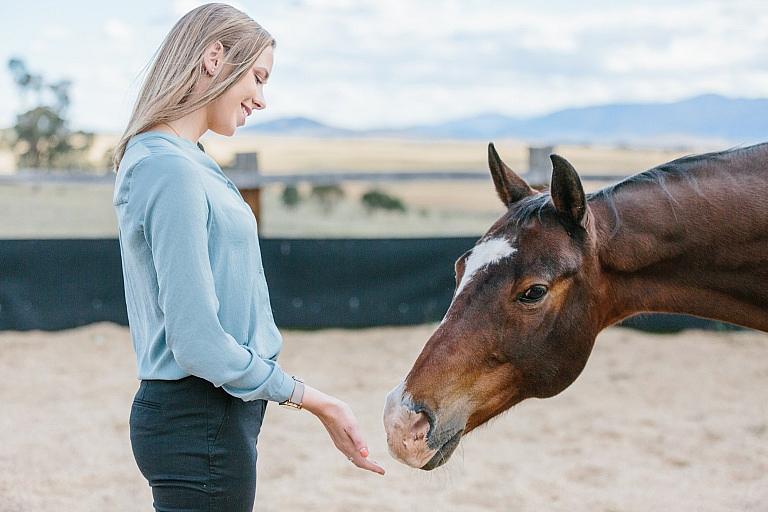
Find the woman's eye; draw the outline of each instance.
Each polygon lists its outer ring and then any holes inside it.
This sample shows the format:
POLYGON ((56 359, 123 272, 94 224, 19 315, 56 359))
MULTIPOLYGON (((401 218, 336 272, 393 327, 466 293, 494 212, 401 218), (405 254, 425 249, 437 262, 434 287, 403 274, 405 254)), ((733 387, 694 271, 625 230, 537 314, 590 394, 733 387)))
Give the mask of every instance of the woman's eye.
POLYGON ((532 286, 522 293, 518 295, 518 300, 523 303, 530 304, 536 303, 543 299, 546 294, 548 290, 546 286, 542 285, 536 285, 532 286))
POLYGON ((263 82, 260 77, 256 74, 254 74, 255 79, 257 84, 263 84, 263 82))

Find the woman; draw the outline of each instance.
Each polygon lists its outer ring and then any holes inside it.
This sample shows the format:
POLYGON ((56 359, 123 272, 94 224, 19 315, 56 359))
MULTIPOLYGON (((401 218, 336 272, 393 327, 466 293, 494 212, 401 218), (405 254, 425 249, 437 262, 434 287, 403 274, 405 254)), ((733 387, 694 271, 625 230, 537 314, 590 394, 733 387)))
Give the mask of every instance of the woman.
POLYGON ((208 130, 230 137, 253 111, 266 108, 263 89, 272 69, 274 40, 261 26, 232 6, 209 3, 188 13, 175 25, 162 44, 139 95, 128 126, 116 149, 114 162, 117 173, 113 203, 117 213, 129 323, 141 381, 131 409, 130 434, 135 461, 152 488, 156 510, 251 511, 255 496, 257 439, 267 400, 306 409, 321 420, 335 445, 355 466, 381 474, 385 471, 371 460, 353 413, 345 403, 291 377, 275 361, 283 343, 273 319, 261 261, 254 216, 236 188, 196 141, 208 130))

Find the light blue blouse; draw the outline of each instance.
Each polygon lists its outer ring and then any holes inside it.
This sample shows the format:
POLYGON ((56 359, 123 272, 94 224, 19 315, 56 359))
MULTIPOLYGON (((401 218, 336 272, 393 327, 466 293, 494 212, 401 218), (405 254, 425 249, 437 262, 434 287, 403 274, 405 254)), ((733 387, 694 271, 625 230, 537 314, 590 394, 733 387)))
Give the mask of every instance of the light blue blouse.
POLYGON ((190 140, 160 132, 149 131, 130 138, 116 177, 113 202, 117 216, 129 327, 137 359, 139 379, 175 380, 191 375, 200 377, 244 400, 266 399, 280 402, 289 398, 295 382, 275 363, 283 342, 274 322, 261 257, 254 215, 231 180, 224 174, 216 162, 190 140))

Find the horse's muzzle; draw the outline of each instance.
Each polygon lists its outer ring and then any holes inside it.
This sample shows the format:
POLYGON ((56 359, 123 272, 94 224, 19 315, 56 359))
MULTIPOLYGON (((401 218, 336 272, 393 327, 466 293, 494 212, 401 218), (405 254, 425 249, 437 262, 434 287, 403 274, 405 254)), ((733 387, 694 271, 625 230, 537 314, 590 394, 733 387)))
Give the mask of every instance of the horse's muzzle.
POLYGON ((383 418, 387 439, 390 454, 397 460, 411 467, 427 470, 433 469, 443 464, 448 458, 458 444, 462 433, 462 429, 456 429, 444 430, 436 427, 437 422, 434 413, 425 406, 414 402, 409 393, 404 392, 404 382, 391 391, 387 396, 383 418))
POLYGON ((383 419, 390 454, 397 460, 411 467, 420 468, 428 463, 436 451, 429 447, 427 441, 428 435, 431 428, 429 417, 424 410, 417 411, 409 397, 404 395, 404 384, 400 384, 388 394, 385 405, 383 419))

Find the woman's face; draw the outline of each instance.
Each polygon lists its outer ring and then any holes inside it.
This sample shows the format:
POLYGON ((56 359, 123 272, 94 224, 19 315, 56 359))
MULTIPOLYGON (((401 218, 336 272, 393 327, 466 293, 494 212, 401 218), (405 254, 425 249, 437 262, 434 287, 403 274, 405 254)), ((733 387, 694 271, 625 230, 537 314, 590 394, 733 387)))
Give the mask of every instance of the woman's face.
POLYGON ((261 54, 248 72, 243 75, 238 81, 223 94, 209 104, 207 110, 208 128, 218 134, 229 136, 233 135, 237 127, 244 125, 246 119, 253 110, 260 110, 266 108, 266 103, 263 93, 263 88, 272 70, 273 62, 273 49, 270 45, 261 54))

